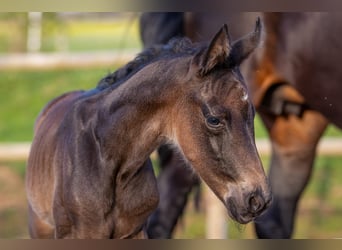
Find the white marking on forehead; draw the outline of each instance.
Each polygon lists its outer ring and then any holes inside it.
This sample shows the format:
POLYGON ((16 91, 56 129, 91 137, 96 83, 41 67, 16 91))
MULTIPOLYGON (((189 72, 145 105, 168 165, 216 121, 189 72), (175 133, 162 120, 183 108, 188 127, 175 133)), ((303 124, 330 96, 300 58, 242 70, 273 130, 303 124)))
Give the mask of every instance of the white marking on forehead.
POLYGON ((248 99, 248 93, 245 91, 243 91, 243 94, 241 98, 242 101, 247 101, 248 99))

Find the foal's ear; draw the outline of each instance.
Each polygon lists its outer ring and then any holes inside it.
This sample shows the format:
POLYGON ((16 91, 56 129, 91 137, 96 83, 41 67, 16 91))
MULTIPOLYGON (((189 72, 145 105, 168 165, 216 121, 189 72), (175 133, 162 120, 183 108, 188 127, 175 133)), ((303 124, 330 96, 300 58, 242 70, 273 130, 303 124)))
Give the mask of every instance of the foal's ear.
POLYGON ((203 51, 199 52, 194 58, 198 68, 198 72, 200 76, 204 76, 206 74, 217 65, 225 62, 227 58, 230 53, 231 47, 230 37, 228 31, 228 26, 225 24, 219 31, 215 36, 210 43, 209 47, 203 51))
POLYGON ((255 30, 249 34, 244 37, 233 43, 230 55, 228 60, 230 64, 236 65, 240 65, 244 59, 246 59, 260 43, 262 30, 262 25, 259 17, 258 16, 255 26, 255 30))

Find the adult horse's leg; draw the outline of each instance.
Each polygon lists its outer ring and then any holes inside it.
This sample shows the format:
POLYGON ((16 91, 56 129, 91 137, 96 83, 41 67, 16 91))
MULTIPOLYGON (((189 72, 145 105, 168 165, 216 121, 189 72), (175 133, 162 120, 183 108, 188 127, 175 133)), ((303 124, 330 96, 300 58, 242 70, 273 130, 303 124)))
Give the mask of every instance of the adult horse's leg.
POLYGON ((305 111, 302 117, 291 115, 286 117, 278 116, 273 116, 260 112, 262 118, 270 134, 272 145, 272 152, 271 165, 269 171, 269 177, 273 195, 273 201, 271 207, 262 216, 258 218, 255 224, 257 236, 260 238, 291 238, 293 230, 295 215, 297 207, 297 203, 310 177, 315 156, 316 147, 319 140, 327 125, 326 119, 318 113, 310 110, 311 111, 305 111))
POLYGON ((160 201, 157 209, 149 219, 147 230, 148 238, 171 238, 175 226, 179 218, 182 214, 187 202, 189 194, 194 186, 199 185, 199 179, 187 165, 180 154, 167 145, 163 145, 158 150, 161 168, 158 178, 158 187, 160 195, 160 201))

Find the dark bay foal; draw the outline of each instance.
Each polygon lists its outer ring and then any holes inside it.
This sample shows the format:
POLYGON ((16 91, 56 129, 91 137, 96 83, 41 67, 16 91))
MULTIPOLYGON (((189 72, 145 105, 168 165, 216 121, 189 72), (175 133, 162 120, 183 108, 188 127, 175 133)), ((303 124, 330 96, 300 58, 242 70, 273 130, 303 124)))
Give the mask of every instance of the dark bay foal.
POLYGON ((77 91, 65 94, 50 102, 41 113, 35 125, 35 134, 28 162, 26 180, 27 195, 29 204, 29 225, 31 238, 146 238, 144 227, 148 217, 158 204, 159 195, 149 155, 160 145, 166 142, 175 145, 184 157, 224 204, 232 218, 241 223, 247 223, 264 211, 270 202, 270 193, 266 177, 255 146, 253 122, 255 111, 247 93, 247 89, 239 70, 239 65, 254 49, 259 43, 261 26, 258 20, 255 31, 239 41, 231 43, 226 25, 221 29, 208 45, 195 45, 185 41, 173 44, 182 47, 177 53, 161 56, 133 72, 124 82, 103 88, 89 91, 77 91))

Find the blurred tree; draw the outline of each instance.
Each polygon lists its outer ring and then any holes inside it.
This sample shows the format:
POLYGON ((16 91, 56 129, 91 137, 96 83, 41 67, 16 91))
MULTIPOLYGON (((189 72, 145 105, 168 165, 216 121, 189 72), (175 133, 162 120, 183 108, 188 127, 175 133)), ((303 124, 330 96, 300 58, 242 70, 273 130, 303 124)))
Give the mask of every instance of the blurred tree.
POLYGON ((1 28, 0 29, 0 48, 2 52, 22 52, 26 51, 26 47, 27 25, 27 13, 21 12, 12 12, 8 13, 0 13, 1 28))
POLYGON ((53 12, 44 12, 43 14, 42 31, 42 51, 64 51, 68 49, 68 42, 66 29, 65 24, 65 20, 62 18, 61 13, 53 12))

